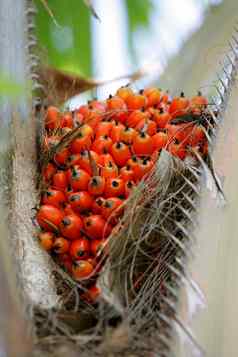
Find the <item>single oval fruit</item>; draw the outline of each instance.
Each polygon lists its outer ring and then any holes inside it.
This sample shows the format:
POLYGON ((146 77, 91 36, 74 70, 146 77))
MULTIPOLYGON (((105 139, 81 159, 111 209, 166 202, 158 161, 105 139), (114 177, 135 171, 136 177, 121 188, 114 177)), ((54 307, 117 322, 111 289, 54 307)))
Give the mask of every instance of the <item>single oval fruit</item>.
POLYGON ((42 174, 42 175, 44 178, 46 182, 52 181, 51 180, 52 178, 55 173, 56 173, 57 169, 52 163, 48 163, 44 168, 42 174))
POLYGON ((88 211, 91 207, 93 203, 93 199, 91 195, 86 191, 81 191, 79 192, 75 192, 71 194, 68 196, 68 200, 72 208, 78 213, 85 212, 83 211, 88 211))
POLYGON ((57 231, 58 227, 60 223, 63 218, 63 212, 59 209, 54 206, 50 205, 42 205, 38 211, 36 215, 37 222, 38 222, 41 227, 42 228, 48 231, 52 232, 57 231))
POLYGON ((48 107, 45 118, 45 125, 46 129, 48 129, 52 130, 56 129, 60 127, 60 123, 61 119, 59 109, 53 106, 49 106, 51 107, 48 107))
POLYGON ((105 240, 92 240, 90 243, 90 248, 91 254, 95 257, 100 256, 102 253, 104 249, 106 242, 105 240))
POLYGON ((77 239, 81 237, 81 230, 83 227, 83 223, 81 219, 78 215, 74 214, 72 214, 64 217, 61 221, 60 226, 60 230, 63 236, 71 240, 77 239))
POLYGON ((108 179, 106 180, 104 196, 108 198, 109 197, 114 197, 123 196, 125 191, 125 185, 123 179, 119 178, 112 179, 108 179))
POLYGON ((55 237, 53 233, 51 232, 40 232, 38 236, 39 242, 41 246, 44 250, 49 251, 52 249, 54 241, 54 237, 55 237))
POLYGON ((63 237, 57 237, 54 242, 53 247, 54 252, 58 254, 64 254, 68 252, 69 250, 70 245, 68 240, 63 237))
POLYGON ((175 97, 172 101, 169 107, 169 113, 173 115, 172 116, 173 118, 179 116, 181 116, 185 114, 189 111, 190 107, 190 103, 189 99, 185 97, 184 93, 182 92, 180 96, 181 97, 175 97))
POLYGON ((88 191, 91 195, 95 196, 99 196, 103 194, 104 193, 105 185, 105 178, 101 176, 95 176, 91 178, 88 183, 88 191))
POLYGON ((72 242, 70 248, 70 256, 71 256, 73 260, 83 260, 88 258, 89 257, 90 247, 89 241, 86 239, 77 239, 72 242))
POLYGON ((42 197, 42 204, 46 205, 50 205, 60 208, 66 203, 66 198, 63 192, 59 190, 55 190, 55 189, 50 188, 46 191, 45 191, 42 197))
POLYGON ((68 185, 68 181, 66 173, 62 170, 58 170, 53 176, 52 180, 52 184, 54 188, 55 189, 64 191, 67 187, 68 185))
POLYGON ((122 214, 123 210, 121 209, 120 208, 123 203, 123 200, 117 197, 112 197, 108 198, 104 201, 102 211, 102 216, 106 219, 118 216, 122 214))
POLYGON ((142 93, 136 94, 135 94, 128 96, 127 101, 126 99, 127 106, 129 110, 141 110, 142 108, 146 108, 147 104, 147 100, 146 96, 143 95, 143 90, 142 93))
POLYGON ((68 148, 65 148, 57 152, 54 156, 54 161, 57 165, 62 166, 64 166, 66 163, 70 155, 70 152, 68 148))
POLYGON ((115 162, 118 166, 124 166, 131 156, 130 150, 128 146, 122 142, 116 142, 118 143, 114 143, 111 148, 111 153, 115 162))
POLYGON ((75 280, 79 281, 83 280, 88 279, 93 275, 94 269, 93 265, 88 261, 86 260, 76 260, 73 262, 72 269, 72 274, 75 280))
POLYGON ((104 218, 100 215, 92 215, 88 217, 85 217, 83 221, 84 222, 84 226, 86 233, 90 238, 95 239, 102 239, 104 236, 106 232, 105 230, 106 228, 106 222, 104 218))
POLYGON ((153 139, 147 134, 143 132, 139 132, 135 137, 133 141, 132 149, 135 154, 139 156, 144 156, 151 155, 153 152, 153 139))
POLYGON ((81 169, 79 165, 74 165, 69 171, 69 182, 74 191, 79 191, 81 190, 86 191, 88 187, 88 183, 89 183, 91 177, 90 176, 86 171, 81 169))

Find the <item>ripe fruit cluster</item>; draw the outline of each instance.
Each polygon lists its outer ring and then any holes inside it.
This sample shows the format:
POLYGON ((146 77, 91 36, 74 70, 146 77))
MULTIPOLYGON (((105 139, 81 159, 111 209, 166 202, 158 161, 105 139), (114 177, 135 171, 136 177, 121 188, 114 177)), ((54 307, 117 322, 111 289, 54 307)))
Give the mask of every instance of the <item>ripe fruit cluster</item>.
POLYGON ((190 99, 186 98, 182 93, 180 97, 170 98, 169 94, 157 88, 148 88, 137 93, 133 92, 129 87, 123 87, 105 101, 93 100, 72 112, 61 112, 55 107, 49 107, 46 112, 45 123, 44 149, 47 153, 54 151, 52 159, 42 168, 42 176, 44 187, 41 197, 41 203, 36 218, 40 227, 39 240, 44 249, 51 253, 55 258, 75 280, 85 283, 88 288, 86 299, 93 301, 97 298, 99 291, 95 284, 102 265, 102 251, 106 257, 107 249, 107 240, 113 229, 118 223, 123 212, 124 203, 136 185, 150 173, 162 149, 166 149, 172 154, 183 160, 188 155, 192 155, 193 150, 199 151, 201 155, 206 155, 207 149, 207 143, 204 124, 200 120, 208 104, 207 99, 200 94, 190 99))

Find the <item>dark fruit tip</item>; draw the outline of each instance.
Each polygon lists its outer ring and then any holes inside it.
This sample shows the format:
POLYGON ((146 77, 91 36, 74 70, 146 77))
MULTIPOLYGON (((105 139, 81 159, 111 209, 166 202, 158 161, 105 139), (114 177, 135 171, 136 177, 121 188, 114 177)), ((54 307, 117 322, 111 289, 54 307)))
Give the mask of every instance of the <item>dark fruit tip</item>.
POLYGON ((119 185, 119 183, 115 180, 112 181, 112 186, 114 187, 118 187, 119 185))
POLYGON ((63 218, 62 223, 65 227, 66 226, 70 225, 70 219, 68 217, 64 217, 66 218, 63 218))

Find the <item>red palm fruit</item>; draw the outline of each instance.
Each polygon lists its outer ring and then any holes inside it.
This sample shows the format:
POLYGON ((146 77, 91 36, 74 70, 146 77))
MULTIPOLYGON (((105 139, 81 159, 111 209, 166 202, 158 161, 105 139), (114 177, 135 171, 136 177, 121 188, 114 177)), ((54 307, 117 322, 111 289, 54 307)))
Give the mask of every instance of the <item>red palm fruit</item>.
POLYGON ((96 99, 94 99, 90 101, 89 104, 90 109, 91 109, 97 112, 101 113, 105 113, 106 111, 107 106, 105 102, 100 101, 96 99))
POLYGON ((90 125, 86 123, 80 127, 80 134, 81 132, 83 136, 94 137, 94 131, 90 125))
POLYGON ((157 151, 159 151, 166 146, 168 141, 168 137, 167 133, 163 132, 159 132, 152 136, 153 144, 153 149, 157 151))
POLYGON ((139 132, 135 137, 133 141, 132 149, 135 154, 139 156, 143 156, 150 155, 153 153, 153 139, 147 134, 143 132, 139 132))
POLYGON ((119 208, 123 205, 123 200, 117 197, 108 197, 104 202, 102 212, 102 216, 106 219, 107 219, 121 215, 123 211, 124 210, 119 208))
POLYGON ((164 92, 161 92, 161 102, 167 104, 170 100, 171 102, 171 98, 169 94, 169 91, 168 90, 164 92))
MULTIPOLYGON (((68 167, 76 165, 80 165, 81 168, 80 162, 81 158, 81 154, 73 154, 69 156, 66 163, 68 167)), ((85 151, 86 153, 86 150, 85 151)))
POLYGON ((113 125, 112 121, 101 121, 96 128, 96 139, 102 136, 109 136, 113 125))
POLYGON ((121 131, 120 136, 120 141, 124 142, 126 144, 131 144, 136 134, 136 130, 132 128, 128 127, 126 127, 121 131))
POLYGON ((155 122, 152 120, 148 119, 144 119, 140 121, 136 127, 136 128, 138 131, 142 131, 146 133, 151 136, 155 134, 157 130, 157 126, 155 122))
POLYGON ((124 123, 127 118, 127 107, 124 100, 118 96, 109 96, 109 98, 107 101, 107 110, 114 113, 113 116, 115 118, 121 122, 124 123))
POLYGON ((99 159, 98 164, 101 166, 105 166, 109 164, 110 161, 111 163, 115 164, 114 160, 111 154, 107 153, 108 154, 103 154, 99 156, 99 159))
POLYGON ((120 141, 120 139, 121 131, 126 127, 122 124, 117 122, 116 121, 113 125, 110 135, 111 138, 114 143, 120 141))
POLYGON ((194 125, 191 129, 190 135, 189 136, 186 142, 190 145, 192 146, 196 146, 200 143, 204 142, 206 138, 205 131, 204 133, 204 128, 202 126, 198 126, 194 125))
POLYGON ((105 197, 114 197, 123 196, 125 191, 125 185, 123 179, 119 178, 114 178, 116 179, 108 179, 106 180, 105 189, 104 193, 105 197))
POLYGON ((67 187, 68 185, 68 181, 67 177, 66 172, 62 170, 58 170, 53 176, 52 181, 53 186, 55 189, 64 191, 67 187))
POLYGON ((86 211, 87 211, 91 208, 93 203, 93 199, 91 195, 86 191, 79 191, 81 192, 76 192, 71 194, 68 196, 68 200, 73 210, 75 210, 75 212, 80 213, 86 211))
POLYGON ((190 103, 189 99, 185 97, 183 92, 182 92, 180 97, 174 97, 169 107, 169 112, 172 116, 173 118, 179 116, 186 114, 189 111, 190 107, 190 103))
POLYGON ((80 239, 77 239, 72 242, 70 248, 70 255, 73 260, 84 260, 89 258, 90 248, 90 244, 88 240, 84 238, 80 239))
POLYGON ((120 171, 119 177, 121 178, 125 181, 133 180, 134 178, 134 172, 129 164, 127 164, 127 165, 121 168, 120 171))
POLYGON ((181 144, 171 143, 168 148, 168 151, 173 155, 181 159, 181 161, 182 159, 183 161, 186 156, 186 150, 183 144, 181 144))
POLYGON ((77 111, 75 111, 73 117, 74 125, 75 127, 79 127, 82 126, 84 120, 84 116, 80 113, 77 111))
POLYGON ((83 224, 81 219, 78 215, 74 214, 73 214, 65 216, 61 221, 60 225, 60 229, 63 236, 71 240, 78 239, 81 237, 81 229, 83 228, 83 224))
POLYGON ((202 95, 203 94, 199 91, 197 95, 191 98, 191 108, 192 112, 198 113, 198 115, 201 111, 202 110, 206 109, 209 103, 208 104, 208 99, 202 95))
POLYGON ((48 163, 44 168, 42 172, 42 176, 43 176, 45 181, 48 182, 52 179, 53 175, 56 173, 57 169, 52 163, 48 163))
POLYGON ((102 177, 106 178, 104 179, 111 178, 116 178, 118 175, 118 168, 114 162, 109 161, 106 165, 102 167, 100 172, 102 177))
POLYGON ((66 198, 63 192, 59 190, 51 189, 53 188, 48 188, 47 191, 45 191, 42 197, 42 204, 45 205, 50 205, 60 208, 66 203, 66 198))
POLYGON ((58 254, 64 254, 68 252, 69 250, 70 244, 68 240, 63 237, 57 237, 54 242, 53 247, 54 252, 58 254))
POLYGON ((160 150, 158 151, 159 150, 155 150, 151 156, 150 155, 151 160, 155 163, 160 155, 160 150))
POLYGON ((38 211, 36 217, 36 219, 41 228, 51 232, 57 231, 59 225, 63 217, 63 212, 59 209, 54 206, 50 205, 42 205, 38 211))
POLYGON ((73 118, 71 113, 69 111, 68 113, 64 113, 61 118, 61 128, 67 127, 69 128, 73 128, 74 123, 73 122, 73 118))
POLYGON ((90 248, 91 254, 95 257, 101 255, 104 249, 105 243, 107 241, 103 240, 92 240, 90 243, 90 248))
POLYGON ((90 112, 89 106, 87 105, 83 105, 79 107, 75 112, 75 113, 79 113, 80 114, 84 117, 86 117, 90 112))
POLYGON ((125 183, 125 197, 128 198, 133 191, 133 190, 136 186, 135 183, 131 180, 127 181, 125 183))
POLYGON ((60 127, 61 119, 60 113, 58 109, 59 108, 53 107, 55 106, 52 106, 48 107, 45 118, 45 128, 48 129, 52 130, 56 129, 60 127))
POLYGON ((134 110, 136 111, 132 111, 128 117, 126 124, 130 127, 135 128, 142 120, 146 120, 149 119, 150 114, 149 113, 144 111, 145 110, 134 110))
POLYGON ((88 261, 86 260, 77 260, 73 262, 72 267, 72 274, 73 278, 77 281, 81 281, 87 279, 88 279, 93 275, 94 269, 93 265, 88 261))
POLYGON ((93 213, 96 214, 101 214, 103 206, 103 204, 105 200, 103 197, 97 197, 94 201, 92 205, 92 209, 91 207, 93 213))
POLYGON ((127 162, 127 166, 128 164, 133 172, 134 172, 135 167, 137 167, 139 163, 139 158, 137 156, 133 155, 127 162))
POLYGON ((105 178, 101 176, 94 176, 89 180, 88 187, 88 191, 91 195, 95 196, 99 196, 103 194, 104 193, 105 185, 105 178))
POLYGON ((185 124, 178 124, 176 125, 172 124, 168 124, 166 125, 166 129, 168 133, 168 136, 169 142, 178 141, 183 143, 186 144, 189 139, 193 126, 191 123, 185 124))
POLYGON ((136 94, 131 95, 127 97, 126 103, 129 110, 141 110, 142 108, 146 108, 147 104, 147 100, 146 96, 143 95, 143 90, 142 93, 136 94))
POLYGON ((68 148, 63 148, 63 149, 57 152, 54 156, 54 160, 56 164, 60 166, 64 166, 66 163, 70 155, 70 152, 68 148))
POLYGON ((123 99, 124 102, 126 102, 127 98, 132 95, 134 94, 132 89, 127 86, 125 86, 120 88, 119 88, 116 93, 116 95, 122 99, 123 99))
POLYGON ((67 215, 75 214, 75 212, 71 206, 70 204, 67 204, 64 209, 64 214, 67 215))
POLYGON ((39 242, 41 246, 44 250, 49 251, 52 249, 54 241, 55 236, 54 235, 52 232, 40 232, 38 236, 39 242))
POLYGON ((152 87, 144 89, 143 94, 146 96, 147 100, 147 107, 151 107, 159 104, 161 97, 161 90, 160 90, 157 88, 152 87))
POLYGON ((83 299, 87 300, 88 302, 93 303, 97 302, 97 301, 99 298, 101 294, 101 289, 97 286, 95 284, 91 286, 90 286, 87 291, 83 296, 83 299))
POLYGON ((69 157, 68 162, 71 165, 78 165, 90 175, 94 174, 93 173, 92 166, 90 159, 90 154, 93 161, 94 161, 97 166, 100 162, 101 157, 94 151, 93 150, 87 151, 89 150, 83 150, 79 153, 81 154, 76 154, 69 157))
POLYGON ((158 127, 158 128, 162 129, 166 127, 166 126, 170 121, 172 117, 171 118, 171 114, 166 111, 163 110, 165 109, 160 108, 159 110, 155 110, 153 114, 153 119, 156 123, 158 127))
POLYGON ((141 160, 140 161, 139 165, 135 168, 134 173, 135 180, 138 182, 139 181, 147 175, 152 169, 154 164, 152 160, 150 158, 146 158, 141 160))
POLYGON ((121 142, 116 142, 118 143, 114 143, 111 148, 111 153, 115 162, 118 166, 124 166, 127 162, 130 159, 131 155, 129 147, 125 144, 121 142))
POLYGON ((89 114, 86 115, 84 123, 85 122, 90 128, 91 126, 91 129, 95 131, 95 130, 99 123, 103 120, 104 116, 104 114, 100 112, 95 110, 91 110, 89 113, 89 114))
POLYGON ((75 154, 80 153, 82 150, 89 149, 91 145, 93 134, 93 130, 89 125, 85 124, 81 127, 80 128, 79 133, 76 139, 73 140, 70 146, 70 149, 74 155, 75 154))
POLYGON ((84 228, 87 235, 88 236, 92 239, 100 239, 104 238, 106 231, 106 222, 104 218, 100 215, 92 215, 88 217, 85 217, 83 221, 84 225, 84 228))
POLYGON ((92 150, 99 154, 105 154, 105 153, 109 152, 110 149, 113 143, 112 139, 108 136, 106 135, 101 137, 100 137, 95 140, 92 145, 92 150))
POLYGON ((88 187, 88 183, 89 183, 91 177, 90 176, 86 171, 81 169, 79 165, 74 165, 69 171, 69 182, 74 191, 78 191, 82 190, 86 191, 88 187))

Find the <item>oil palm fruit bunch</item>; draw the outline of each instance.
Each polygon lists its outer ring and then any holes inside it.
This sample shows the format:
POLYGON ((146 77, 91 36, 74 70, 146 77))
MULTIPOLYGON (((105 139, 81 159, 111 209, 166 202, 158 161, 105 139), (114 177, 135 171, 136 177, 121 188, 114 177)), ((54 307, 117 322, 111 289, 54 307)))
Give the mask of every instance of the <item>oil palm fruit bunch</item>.
POLYGON ((190 100, 182 93, 177 97, 172 98, 169 93, 153 87, 136 92, 128 87, 120 87, 114 96, 110 95, 105 101, 93 100, 72 111, 62 112, 56 107, 48 107, 45 114, 44 123, 45 128, 42 147, 43 157, 47 158, 42 166, 41 177, 42 187, 40 204, 36 216, 38 224, 38 238, 41 245, 73 278, 86 286, 88 291, 84 298, 94 303, 100 293, 97 284, 97 279, 108 253, 108 240, 117 228, 123 213, 126 203, 134 189, 141 180, 146 180, 163 148, 182 161, 192 156, 195 160, 198 154, 205 159, 208 151, 206 132, 211 124, 208 113, 208 100, 200 92, 190 100))

